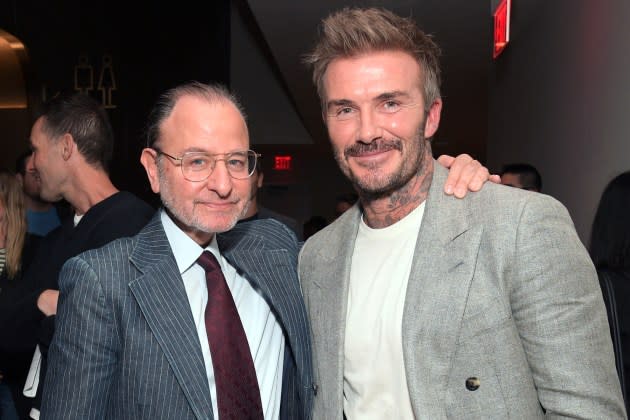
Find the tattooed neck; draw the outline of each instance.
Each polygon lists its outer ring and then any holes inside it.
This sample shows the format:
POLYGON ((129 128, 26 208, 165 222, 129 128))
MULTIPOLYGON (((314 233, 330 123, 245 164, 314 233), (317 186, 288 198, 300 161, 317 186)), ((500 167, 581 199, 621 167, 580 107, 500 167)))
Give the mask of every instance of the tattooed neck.
POLYGON ((418 171, 403 188, 393 192, 389 195, 385 197, 377 198, 361 197, 361 202, 363 209, 363 215, 365 223, 372 228, 383 228, 391 225, 399 221, 418 207, 421 203, 425 201, 431 184, 433 172, 433 160, 431 154, 427 153, 425 155, 423 164, 418 171))

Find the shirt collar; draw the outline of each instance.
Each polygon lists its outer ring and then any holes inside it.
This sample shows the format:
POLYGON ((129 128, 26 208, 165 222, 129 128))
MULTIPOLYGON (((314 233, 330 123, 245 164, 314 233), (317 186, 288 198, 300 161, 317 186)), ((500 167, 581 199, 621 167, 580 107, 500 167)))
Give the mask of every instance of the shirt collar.
POLYGON ((224 270, 224 262, 219 250, 215 233, 209 245, 205 249, 200 246, 189 236, 179 228, 163 208, 160 215, 162 224, 177 264, 180 274, 182 274, 195 264, 200 255, 205 250, 210 251, 217 259, 224 270))

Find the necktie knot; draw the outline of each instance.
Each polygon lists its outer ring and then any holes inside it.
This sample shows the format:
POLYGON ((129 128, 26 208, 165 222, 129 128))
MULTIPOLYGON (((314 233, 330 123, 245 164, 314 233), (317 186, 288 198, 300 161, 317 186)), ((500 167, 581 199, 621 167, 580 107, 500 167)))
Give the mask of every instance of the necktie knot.
POLYGON ((207 273, 211 273, 218 270, 220 271, 220 267, 219 263, 214 255, 209 251, 205 250, 198 259, 197 262, 207 273))

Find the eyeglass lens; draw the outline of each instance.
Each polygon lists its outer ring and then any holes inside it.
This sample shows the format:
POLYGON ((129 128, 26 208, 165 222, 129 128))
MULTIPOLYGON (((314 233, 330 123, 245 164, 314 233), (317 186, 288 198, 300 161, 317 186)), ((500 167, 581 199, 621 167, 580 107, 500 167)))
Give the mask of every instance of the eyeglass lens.
POLYGON ((182 170, 185 178, 191 181, 202 181, 208 178, 215 168, 218 161, 223 161, 231 177, 238 179, 244 179, 250 177, 256 167, 257 153, 251 151, 236 152, 225 154, 223 158, 202 153, 186 153, 182 158, 182 170))

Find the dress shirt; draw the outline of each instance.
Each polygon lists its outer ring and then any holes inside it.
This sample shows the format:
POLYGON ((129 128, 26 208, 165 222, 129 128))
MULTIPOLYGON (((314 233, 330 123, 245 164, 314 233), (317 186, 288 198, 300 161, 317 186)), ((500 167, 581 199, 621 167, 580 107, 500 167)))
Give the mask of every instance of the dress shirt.
POLYGON ((210 349, 205 326, 204 313, 208 298, 205 271, 196 261, 204 250, 208 250, 217 258, 236 305, 250 347, 258 381, 264 415, 266 419, 279 419, 285 340, 281 327, 263 296, 260 295, 247 279, 238 273, 234 267, 225 260, 219 251, 216 235, 205 249, 200 246, 174 223, 166 211, 162 210, 161 220, 183 280, 204 359, 215 419, 218 418, 217 396, 210 349))

